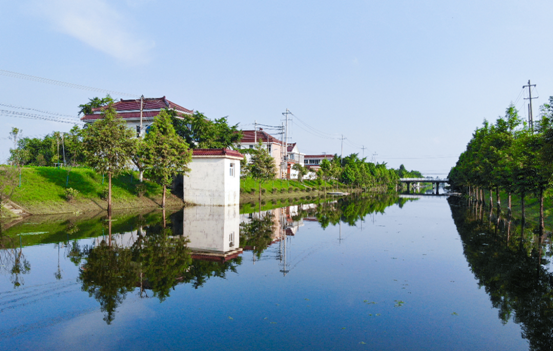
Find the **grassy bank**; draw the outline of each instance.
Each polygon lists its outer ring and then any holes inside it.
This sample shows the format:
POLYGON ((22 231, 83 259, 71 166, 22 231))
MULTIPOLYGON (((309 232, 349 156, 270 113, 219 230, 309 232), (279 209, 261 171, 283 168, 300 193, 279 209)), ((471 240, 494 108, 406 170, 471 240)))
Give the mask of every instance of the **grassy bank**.
MULTIPOLYGON (((107 202, 104 197, 108 182, 107 176, 103 179, 102 174, 98 174, 94 170, 85 168, 61 169, 50 167, 24 167, 22 171, 21 186, 16 188, 11 200, 24 208, 31 214, 46 214, 107 210, 107 202), (66 188, 76 189, 78 193, 74 200, 66 201, 66 188)), ((159 207, 161 202, 162 187, 152 182, 144 181, 144 196, 138 196, 137 185, 139 184, 137 172, 126 172, 112 179, 112 200, 114 209, 159 207)), ((182 199, 168 193, 167 205, 172 206, 183 205, 182 199)))
MULTIPOLYGON (((527 222, 539 223, 539 211, 540 207, 539 198, 531 194, 527 194, 525 197, 525 217, 527 222)), ((553 206, 553 196, 546 196, 544 200, 544 210, 545 228, 553 228, 553 214, 552 210, 553 206)), ((516 218, 521 218, 522 214, 521 199, 518 194, 512 194, 512 216, 516 218)), ((501 211, 506 214, 508 211, 508 194, 502 190, 500 193, 501 211)), ((485 190, 484 193, 484 199, 489 206, 489 191, 485 190)), ((493 203, 495 209, 496 207, 496 194, 494 191, 493 196, 493 203)))

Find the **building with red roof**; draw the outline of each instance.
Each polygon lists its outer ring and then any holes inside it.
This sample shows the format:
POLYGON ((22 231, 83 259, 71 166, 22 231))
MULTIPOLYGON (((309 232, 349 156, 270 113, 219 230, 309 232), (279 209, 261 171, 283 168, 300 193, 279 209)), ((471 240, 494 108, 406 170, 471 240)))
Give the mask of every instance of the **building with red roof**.
MULTIPOLYGON (((155 116, 159 115, 162 109, 168 109, 176 111, 179 116, 192 115, 194 111, 183 107, 167 99, 165 96, 159 98, 144 98, 142 101, 142 122, 143 128, 142 132, 150 125, 152 124, 155 116)), ((120 99, 122 100, 112 103, 118 115, 125 120, 130 128, 134 129, 138 126, 140 126, 141 99, 127 99, 129 100, 120 99)), ((87 114, 80 119, 86 123, 92 123, 97 120, 103 118, 102 112, 105 107, 101 107, 97 108, 93 108, 91 114, 87 114)))
POLYGON ((182 178, 183 194, 183 200, 187 203, 204 206, 238 206, 240 202, 240 161, 245 157, 240 152, 228 149, 193 149, 192 161, 189 165, 190 171, 182 178))

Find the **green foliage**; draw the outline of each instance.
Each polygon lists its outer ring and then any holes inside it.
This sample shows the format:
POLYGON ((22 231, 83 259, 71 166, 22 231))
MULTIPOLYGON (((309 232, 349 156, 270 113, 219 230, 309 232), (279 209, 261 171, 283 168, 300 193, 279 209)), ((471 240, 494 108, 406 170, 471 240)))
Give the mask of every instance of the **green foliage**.
POLYGON ((79 105, 80 111, 79 109, 79 114, 87 115, 93 113, 92 109, 95 108, 106 106, 114 102, 114 101, 109 94, 104 98, 100 98, 96 97, 89 99, 89 102, 84 104, 79 105))
POLYGON ((130 164, 130 158, 134 150, 133 140, 134 132, 127 127, 125 121, 118 117, 114 108, 110 104, 103 112, 103 118, 97 120, 86 128, 83 133, 82 147, 87 164, 98 172, 115 175, 128 168, 130 164))
POLYGON ((144 166, 144 173, 146 177, 153 180, 162 185, 164 189, 162 206, 164 207, 165 203, 165 188, 170 185, 177 174, 183 174, 189 171, 188 165, 192 158, 192 152, 184 140, 177 135, 171 121, 171 116, 167 111, 163 110, 158 116, 156 116, 154 122, 145 137, 143 142, 139 148, 139 156, 144 166))
POLYGON ((475 188, 496 190, 503 189, 508 193, 519 193, 523 201, 526 194, 533 193, 543 199, 544 193, 550 188, 553 175, 553 169, 551 151, 553 151, 552 112, 551 105, 546 104, 541 107, 542 113, 541 119, 537 125, 536 131, 532 131, 526 124, 522 122, 515 107, 511 105, 506 109, 505 116, 498 118, 494 125, 485 121, 482 127, 475 131, 464 152, 460 156, 454 168, 450 171, 449 176, 451 187, 455 190, 467 193, 475 188))
POLYGON ((230 148, 242 139, 242 134, 237 125, 229 126, 226 117, 218 118, 220 119, 211 120, 201 113, 196 111, 193 115, 187 115, 177 116, 176 111, 167 111, 171 116, 180 118, 172 118, 172 123, 177 134, 182 137, 191 148, 230 148))
POLYGON ((242 168, 242 173, 255 179, 261 180, 265 180, 274 179, 277 172, 274 160, 270 155, 267 149, 259 142, 253 150, 250 150, 251 157, 251 161, 242 168))
POLYGON ((74 200, 77 196, 79 192, 78 191, 78 190, 71 188, 66 188, 65 191, 65 197, 68 202, 70 202, 74 200))

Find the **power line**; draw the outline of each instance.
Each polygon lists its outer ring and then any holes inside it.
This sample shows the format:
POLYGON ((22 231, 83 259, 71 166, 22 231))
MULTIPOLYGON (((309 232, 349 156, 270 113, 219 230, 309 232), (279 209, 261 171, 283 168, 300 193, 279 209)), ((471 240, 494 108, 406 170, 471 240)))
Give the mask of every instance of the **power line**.
POLYGON ((111 90, 99 88, 91 87, 83 85, 65 82, 46 78, 24 74, 5 70, 0 70, 0 75, 27 80, 69 88, 88 91, 92 91, 116 95, 134 97, 138 98, 141 95, 127 93, 111 90))
POLYGON ((78 119, 80 117, 76 116, 69 115, 57 113, 41 110, 38 109, 25 107, 21 106, 17 106, 8 104, 4 104, 0 103, 0 107, 1 106, 12 108, 21 109, 27 110, 34 111, 51 115, 63 117, 76 118, 78 119))
POLYGON ((6 110, 0 110, 0 116, 15 117, 19 118, 36 119, 54 122, 73 124, 83 124, 83 122, 79 120, 72 120, 48 116, 32 114, 21 112, 12 111, 6 110))

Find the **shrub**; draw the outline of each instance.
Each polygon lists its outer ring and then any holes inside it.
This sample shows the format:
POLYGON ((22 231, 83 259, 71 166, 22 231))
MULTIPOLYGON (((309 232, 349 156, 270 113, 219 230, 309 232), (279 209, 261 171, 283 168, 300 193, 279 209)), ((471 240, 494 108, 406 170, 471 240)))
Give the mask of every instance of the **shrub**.
POLYGON ((294 188, 294 191, 297 192, 299 191, 299 188, 294 188))
POLYGON ((272 192, 273 194, 277 192, 279 190, 275 188, 272 188, 271 190, 271 194, 272 192))
POLYGON ((261 188, 261 193, 264 194, 266 193, 266 189, 265 188, 261 188))
POLYGON ((289 193, 293 192, 293 188, 291 187, 289 187, 288 190, 289 193))
POLYGON ((306 190, 307 192, 311 192, 312 190, 312 188, 307 188, 306 190))
POLYGON ((71 188, 66 188, 65 191, 65 197, 68 202, 70 202, 76 198, 79 192, 78 190, 71 188))
POLYGON ((280 191, 282 193, 283 193, 287 190, 285 188, 281 188, 280 191))
POLYGON ((138 197, 143 197, 146 192, 147 188, 145 184, 144 183, 140 183, 135 186, 135 190, 138 197))
POLYGON ((100 192, 100 197, 102 200, 106 200, 108 199, 109 191, 108 187, 104 187, 101 193, 100 192))
POLYGON ((253 194, 251 195, 255 194, 256 190, 255 192, 255 188, 253 188, 250 190, 250 194, 253 194))

